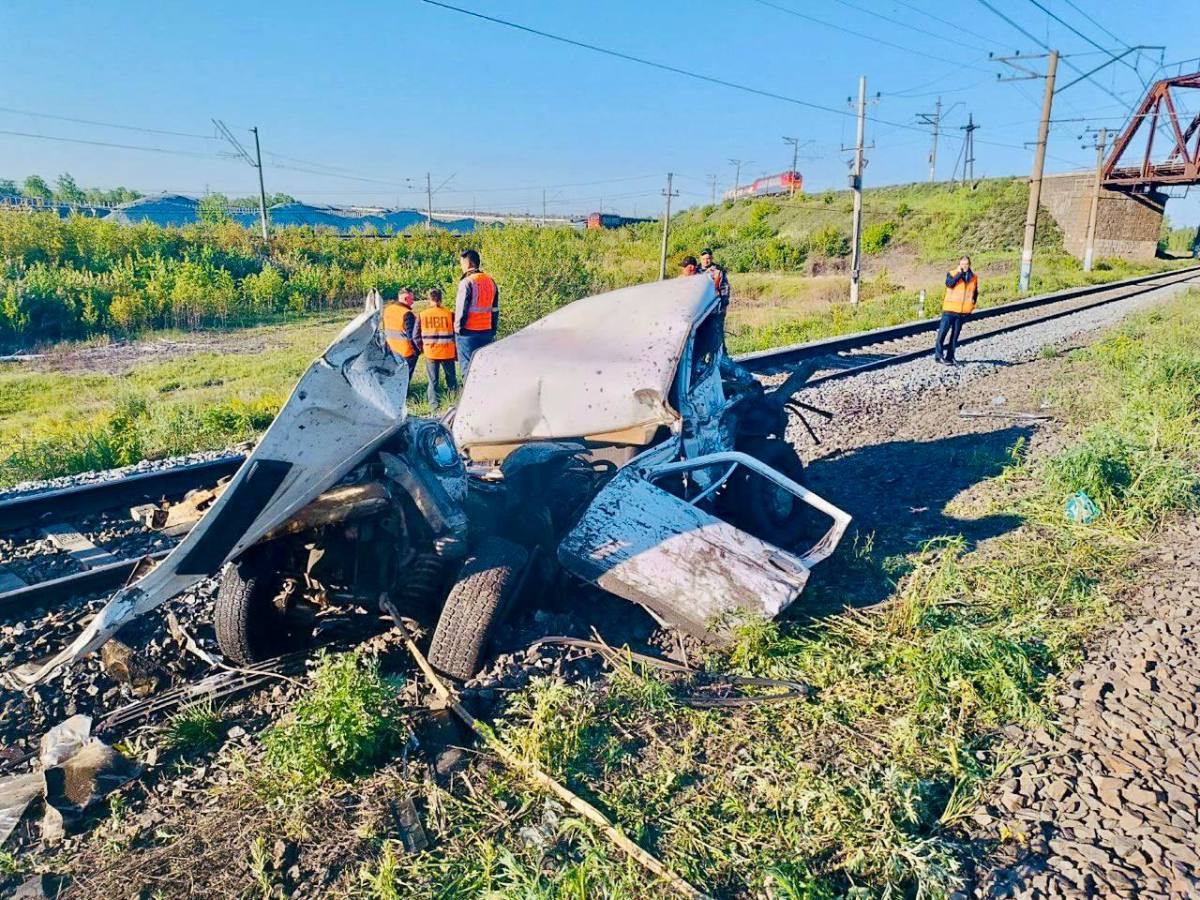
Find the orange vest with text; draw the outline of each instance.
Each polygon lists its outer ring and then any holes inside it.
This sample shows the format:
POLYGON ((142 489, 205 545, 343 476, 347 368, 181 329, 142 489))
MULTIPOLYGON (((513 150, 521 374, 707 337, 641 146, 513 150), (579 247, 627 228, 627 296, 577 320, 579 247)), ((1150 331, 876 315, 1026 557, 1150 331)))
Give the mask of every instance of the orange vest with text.
POLYGON ((411 329, 407 328, 409 324, 409 317, 415 315, 410 308, 398 302, 391 302, 384 305, 382 313, 382 326, 387 345, 394 353, 403 358, 407 359, 417 355, 417 349, 408 336, 411 329))
POLYGON ((978 289, 978 277, 972 272, 971 278, 967 280, 961 280, 953 287, 947 288, 943 304, 943 311, 961 314, 970 314, 975 308, 978 289))
POLYGON ((444 307, 432 306, 421 311, 419 317, 421 332, 421 339, 425 356, 430 360, 443 361, 456 360, 453 313, 444 307))
POLYGON ((467 276, 472 289, 472 299, 466 315, 463 330, 467 332, 486 332, 494 330, 494 315, 497 304, 497 287, 495 281, 485 273, 476 271, 467 276))

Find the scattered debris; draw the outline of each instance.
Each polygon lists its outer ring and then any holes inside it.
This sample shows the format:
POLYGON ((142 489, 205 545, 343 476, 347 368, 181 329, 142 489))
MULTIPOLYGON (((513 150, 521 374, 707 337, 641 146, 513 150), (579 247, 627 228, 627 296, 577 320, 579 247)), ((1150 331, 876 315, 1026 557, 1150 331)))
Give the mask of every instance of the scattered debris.
POLYGON ((993 418, 1010 419, 1020 421, 1047 421, 1054 418, 1053 413, 1045 411, 1007 411, 1003 410, 970 408, 964 406, 959 408, 959 416, 963 418, 993 418))
POLYGON ((553 794, 594 825, 614 844, 636 862, 670 885, 682 896, 699 900, 708 900, 706 895, 672 872, 655 857, 620 831, 597 809, 551 777, 536 765, 517 756, 499 739, 491 729, 483 725, 466 710, 433 669, 410 635, 404 620, 387 599, 382 604, 395 623, 409 652, 433 688, 438 698, 450 709, 508 766, 553 794))
POLYGON ((1067 520, 1079 524, 1090 524, 1098 518, 1101 511, 1085 492, 1079 491, 1069 497, 1066 501, 1064 510, 1067 520))
POLYGON ((41 739, 36 770, 0 779, 0 846, 8 839, 28 810, 39 797, 43 799, 42 840, 48 846, 56 845, 91 806, 140 774, 142 767, 91 734, 91 717, 76 715, 50 729, 41 739))

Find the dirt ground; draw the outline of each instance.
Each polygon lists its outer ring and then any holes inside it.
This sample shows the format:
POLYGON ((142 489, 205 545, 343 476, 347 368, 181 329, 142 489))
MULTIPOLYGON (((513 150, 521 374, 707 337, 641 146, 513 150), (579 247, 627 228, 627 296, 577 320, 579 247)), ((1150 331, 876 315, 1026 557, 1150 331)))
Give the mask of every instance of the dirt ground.
POLYGON ((1051 452, 1061 440, 1061 423, 1055 416, 1050 386, 1064 363, 1061 357, 1010 366, 976 382, 926 393, 919 401, 901 408, 864 409, 824 437, 821 445, 808 444, 802 451, 807 458, 806 485, 834 501, 853 516, 851 528, 832 559, 815 570, 802 604, 806 613, 819 616, 846 607, 867 607, 888 597, 894 586, 886 565, 920 549, 930 538, 961 533, 970 548, 1020 525, 1017 516, 976 515, 971 504, 973 488, 998 474, 1014 460, 1014 452, 1041 454, 1051 452), (1032 421, 1014 417, 1023 411, 1051 417, 1032 421), (960 411, 987 415, 966 417, 960 411))

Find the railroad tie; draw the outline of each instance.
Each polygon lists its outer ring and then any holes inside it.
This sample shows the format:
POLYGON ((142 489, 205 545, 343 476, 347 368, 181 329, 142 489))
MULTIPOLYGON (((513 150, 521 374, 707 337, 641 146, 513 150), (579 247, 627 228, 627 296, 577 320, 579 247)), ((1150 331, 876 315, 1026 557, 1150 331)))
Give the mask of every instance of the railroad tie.
POLYGON ((79 532, 74 526, 64 523, 55 523, 42 528, 41 533, 60 549, 65 551, 85 569, 89 570, 120 561, 116 556, 99 547, 79 532))

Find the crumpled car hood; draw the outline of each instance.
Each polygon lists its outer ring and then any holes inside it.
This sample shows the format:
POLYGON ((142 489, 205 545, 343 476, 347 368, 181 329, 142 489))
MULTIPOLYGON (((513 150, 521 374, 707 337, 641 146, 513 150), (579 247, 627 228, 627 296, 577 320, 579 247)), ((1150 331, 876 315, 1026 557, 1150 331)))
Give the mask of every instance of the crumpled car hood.
POLYGON ((153 570, 119 591, 67 648, 50 658, 25 665, 10 673, 17 681, 31 686, 98 648, 127 623, 153 609, 219 569, 273 529, 289 520, 314 498, 340 480, 365 457, 405 424, 408 367, 387 349, 378 330, 379 312, 368 310, 353 320, 303 375, 281 411, 224 492, 182 542, 153 570))

